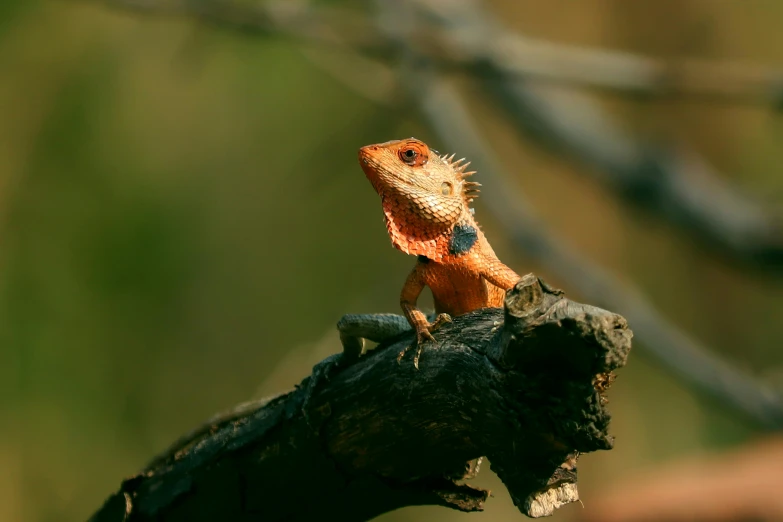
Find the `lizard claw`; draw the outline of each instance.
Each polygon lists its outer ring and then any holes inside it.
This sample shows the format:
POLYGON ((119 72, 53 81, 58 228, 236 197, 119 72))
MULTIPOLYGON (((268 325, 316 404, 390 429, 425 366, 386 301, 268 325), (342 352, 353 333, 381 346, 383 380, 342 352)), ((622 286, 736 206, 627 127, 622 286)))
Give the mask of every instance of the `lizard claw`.
POLYGON ((429 326, 428 330, 431 332, 436 330, 442 326, 443 324, 452 322, 452 319, 450 315, 445 313, 440 313, 435 319, 429 326))
MULTIPOLYGON (((441 312, 432 323, 425 324, 421 328, 417 328, 417 337, 415 345, 416 347, 416 352, 413 360, 415 369, 419 370, 418 363, 424 344, 428 341, 437 342, 431 332, 435 331, 444 324, 452 321, 451 317, 447 314, 441 312)), ((407 347, 398 354, 397 359, 398 365, 409 350, 413 348, 413 345, 407 347)))

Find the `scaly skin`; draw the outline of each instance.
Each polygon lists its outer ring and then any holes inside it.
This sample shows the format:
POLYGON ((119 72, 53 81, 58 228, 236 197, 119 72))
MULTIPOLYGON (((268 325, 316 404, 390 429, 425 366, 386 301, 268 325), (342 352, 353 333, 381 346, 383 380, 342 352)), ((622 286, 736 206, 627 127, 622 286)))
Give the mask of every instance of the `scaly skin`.
POLYGON ((405 253, 418 256, 418 260, 403 286, 400 302, 404 315, 417 334, 417 351, 414 361, 416 368, 423 342, 434 339, 432 332, 453 316, 461 315, 480 308, 502 306, 506 290, 511 289, 521 276, 500 262, 474 219, 470 203, 477 195, 478 184, 466 180, 473 172, 465 172, 468 163, 445 156, 441 156, 419 140, 411 138, 362 147, 359 151, 359 162, 367 177, 381 198, 388 233, 394 246, 405 253), (432 290, 437 316, 432 323, 416 306, 418 298, 425 286, 432 290))

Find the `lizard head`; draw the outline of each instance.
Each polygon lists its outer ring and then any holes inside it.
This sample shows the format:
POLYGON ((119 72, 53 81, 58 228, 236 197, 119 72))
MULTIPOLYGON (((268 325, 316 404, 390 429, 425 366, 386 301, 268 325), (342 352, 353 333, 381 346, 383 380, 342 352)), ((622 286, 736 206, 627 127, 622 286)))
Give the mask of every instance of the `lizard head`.
POLYGON ((447 242, 455 226, 466 221, 473 222, 469 205, 471 200, 477 196, 477 184, 465 180, 472 172, 465 172, 466 163, 462 160, 453 161, 453 157, 442 156, 418 139, 411 138, 362 147, 359 151, 359 162, 368 179, 381 197, 388 231, 395 247, 409 254, 423 255, 437 259, 443 254, 440 243, 447 242))

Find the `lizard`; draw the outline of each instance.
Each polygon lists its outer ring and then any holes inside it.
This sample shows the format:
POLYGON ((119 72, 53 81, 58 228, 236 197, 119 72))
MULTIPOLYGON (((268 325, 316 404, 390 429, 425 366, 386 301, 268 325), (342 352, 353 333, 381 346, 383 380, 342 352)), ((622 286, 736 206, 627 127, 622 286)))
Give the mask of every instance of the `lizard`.
MULTIPOLYGON (((471 203, 478 195, 479 184, 468 180, 475 172, 466 170, 470 163, 463 158, 455 161, 453 156, 441 155, 417 139, 411 138, 365 146, 359 149, 359 163, 367 178, 380 197, 387 231, 393 246, 404 253, 418 257, 402 288, 400 303, 405 318, 416 334, 416 352, 413 365, 418 369, 418 360, 425 341, 434 341, 433 331, 452 318, 481 308, 502 306, 506 291, 520 281, 520 276, 499 260, 477 223, 471 203), (418 298, 425 287, 429 287, 433 295, 436 316, 432 322, 416 307, 418 298)), ((399 353, 398 361, 405 355, 407 349, 399 353)))
MULTIPOLYGON (((358 154, 359 163, 368 180, 380 197, 387 231, 394 247, 407 254, 417 256, 416 264, 408 276, 401 291, 400 302, 403 314, 349 314, 342 317, 337 325, 344 352, 329 357, 314 367, 305 405, 318 381, 328 376, 335 367, 350 364, 363 354, 365 338, 378 343, 412 329, 416 334, 414 366, 417 370, 422 348, 427 341, 434 341, 433 332, 452 318, 481 308, 502 306, 506 292, 520 280, 520 276, 500 261, 475 220, 471 202, 477 197, 479 184, 467 179, 476 172, 465 170, 471 164, 464 159, 454 160, 455 155, 441 155, 418 139, 410 138, 360 147, 358 154), (434 297, 435 313, 429 317, 416 307, 418 298, 425 287, 429 287, 434 297)), ((413 344, 400 352, 397 358, 398 364, 413 344)))

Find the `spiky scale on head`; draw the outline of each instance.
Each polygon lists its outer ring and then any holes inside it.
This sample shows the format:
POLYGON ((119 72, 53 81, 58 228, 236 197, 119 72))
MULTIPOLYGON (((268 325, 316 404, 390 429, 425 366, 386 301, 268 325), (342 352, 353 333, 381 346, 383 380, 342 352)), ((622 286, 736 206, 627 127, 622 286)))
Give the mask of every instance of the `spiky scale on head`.
POLYGON ((420 140, 411 138, 364 146, 359 151, 359 159, 362 169, 382 200, 388 232, 395 247, 409 254, 420 255, 440 261, 446 256, 450 255, 449 240, 456 225, 466 222, 474 224, 469 203, 477 197, 479 184, 465 180, 475 171, 464 172, 469 163, 464 158, 454 161, 454 155, 439 155, 420 140))

